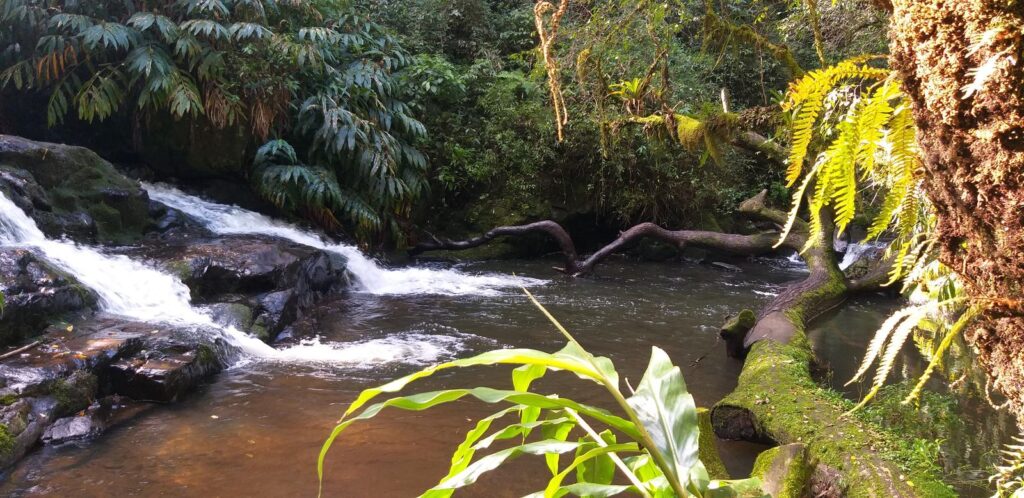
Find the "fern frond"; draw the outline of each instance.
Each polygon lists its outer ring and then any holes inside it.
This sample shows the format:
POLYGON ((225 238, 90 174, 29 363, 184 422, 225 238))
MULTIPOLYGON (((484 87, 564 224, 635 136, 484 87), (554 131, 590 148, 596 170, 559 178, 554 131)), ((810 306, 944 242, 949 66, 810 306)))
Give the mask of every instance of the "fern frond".
POLYGON ((935 310, 935 303, 928 303, 923 305, 910 308, 910 312, 905 318, 893 331, 884 352, 880 357, 872 388, 859 403, 846 413, 853 413, 864 406, 875 397, 885 383, 897 356, 918 323, 929 313, 935 310))
POLYGON ((861 379, 874 363, 876 359, 881 353, 889 337, 894 329, 904 320, 913 313, 914 308, 901 308, 888 317, 878 329, 868 347, 865 357, 858 370, 854 375, 844 386, 848 386, 856 382, 861 379))
POLYGON ((923 390, 924 386, 935 370, 942 361, 945 354, 951 346, 955 338, 959 336, 966 327, 980 312, 980 308, 976 306, 971 306, 965 311, 949 330, 934 352, 930 362, 914 387, 900 404, 906 405, 912 402, 918 398, 923 390))

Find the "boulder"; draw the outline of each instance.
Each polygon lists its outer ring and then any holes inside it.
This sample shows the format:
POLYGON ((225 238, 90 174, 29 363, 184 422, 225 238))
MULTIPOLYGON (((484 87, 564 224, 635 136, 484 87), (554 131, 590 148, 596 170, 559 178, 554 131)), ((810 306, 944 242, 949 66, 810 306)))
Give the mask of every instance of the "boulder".
POLYGON ((6 247, 0 247, 0 291, 5 295, 5 305, 0 317, 0 346, 12 345, 43 332, 50 323, 73 313, 87 311, 97 301, 92 292, 33 252, 26 249, 6 247))
POLYGON ((158 350, 148 351, 144 355, 122 359, 114 362, 108 370, 112 391, 136 400, 153 401, 166 403, 175 401, 207 379, 222 370, 223 365, 215 352, 210 346, 203 344, 195 345, 176 345, 158 350))
POLYGON ((105 429, 101 421, 87 413, 86 414, 58 419, 54 424, 50 426, 44 431, 41 439, 44 444, 53 445, 58 445, 70 442, 90 439, 101 434, 105 429))
POLYGON ((90 150, 81 147, 34 141, 10 135, 0 135, 0 189, 37 221, 42 231, 51 237, 68 236, 84 242, 94 241, 124 243, 139 239, 148 225, 148 196, 138 183, 122 175, 109 163, 90 150))
POLYGON ((19 459, 42 438, 47 444, 59 444, 93 437, 109 427, 146 410, 149 404, 137 403, 132 400, 171 402, 221 370, 231 350, 223 345, 218 331, 137 322, 100 314, 79 320, 70 326, 50 327, 39 345, 0 362, 0 468, 8 467, 19 459))
POLYGON ((303 292, 326 290, 337 283, 345 268, 343 260, 323 251, 272 237, 240 235, 197 240, 164 240, 157 244, 150 244, 128 251, 154 261, 180 278, 191 290, 192 298, 198 302, 208 302, 227 294, 257 294, 301 286, 303 292))
POLYGON ((346 262, 342 256, 282 239, 255 235, 236 235, 199 239, 180 237, 161 238, 127 250, 130 255, 147 259, 175 274, 189 287, 193 301, 199 303, 213 303, 217 322, 233 325, 268 342, 325 295, 342 290, 348 285, 346 262), (237 314, 245 318, 232 323, 227 315, 237 314), (235 303, 250 309, 244 313, 241 307, 227 307, 223 303, 235 303))
POLYGON ((53 422, 56 403, 52 398, 26 398, 20 399, 0 409, 0 468, 7 468, 23 456, 36 444, 46 428, 53 422))

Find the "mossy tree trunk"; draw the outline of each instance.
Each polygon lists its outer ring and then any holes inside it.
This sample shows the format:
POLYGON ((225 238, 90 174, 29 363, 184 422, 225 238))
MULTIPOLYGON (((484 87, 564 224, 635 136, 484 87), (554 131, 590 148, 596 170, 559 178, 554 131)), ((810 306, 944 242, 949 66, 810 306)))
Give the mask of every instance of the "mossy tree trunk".
POLYGON ((1024 3, 1020 0, 894 0, 882 3, 891 8, 891 64, 899 73, 913 106, 922 152, 926 192, 936 210, 940 260, 963 277, 972 296, 990 299, 994 307, 969 335, 997 388, 1007 395, 1020 421, 1024 416, 1024 302, 1024 109, 1024 3))

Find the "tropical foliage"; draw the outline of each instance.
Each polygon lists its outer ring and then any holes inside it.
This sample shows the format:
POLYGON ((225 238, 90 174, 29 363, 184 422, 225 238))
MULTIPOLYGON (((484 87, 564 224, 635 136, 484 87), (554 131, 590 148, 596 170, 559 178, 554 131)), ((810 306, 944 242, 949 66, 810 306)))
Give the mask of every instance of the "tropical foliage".
POLYGON ((647 497, 724 496, 762 496, 757 479, 738 481, 711 481, 698 456, 698 413, 678 367, 673 365, 665 352, 654 346, 647 370, 631 395, 621 392, 619 375, 608 358, 593 356, 526 290, 529 297, 567 339, 566 347, 553 354, 529 349, 503 349, 430 367, 380 386, 363 391, 347 409, 321 450, 317 470, 322 482, 327 452, 346 428, 357 421, 371 419, 386 408, 419 411, 468 397, 504 408, 477 421, 453 454, 448 474, 421 497, 450 497, 455 490, 473 484, 482 475, 521 455, 544 456, 551 476, 543 490, 531 495, 547 497, 576 496, 608 496, 628 492, 647 497), (380 396, 395 395, 412 383, 446 369, 513 364, 512 390, 483 387, 454 389, 399 396, 369 404, 380 396), (544 395, 530 390, 533 383, 550 371, 564 371, 603 387, 617 404, 620 415, 555 394, 544 395), (477 454, 502 441, 514 441, 511 446, 477 458, 477 454), (592 426, 596 424, 607 429, 599 433, 592 426), (567 464, 559 456, 573 455, 567 464))
MULTIPOLYGON (((426 132, 404 102, 394 75, 412 59, 392 37, 377 25, 341 7, 341 2, 299 0, 283 2, 268 0, 185 0, 152 4, 115 1, 81 1, 3 0, 0 4, 0 57, 5 68, 0 75, 0 85, 9 89, 40 92, 47 97, 46 116, 50 125, 59 125, 71 114, 86 122, 101 121, 122 112, 133 116, 137 124, 168 115, 174 119, 203 120, 218 128, 239 126, 256 140, 285 139, 301 144, 304 160, 275 165, 290 167, 287 175, 278 170, 262 171, 255 175, 262 191, 281 190, 273 199, 282 205, 318 215, 317 219, 335 229, 339 221, 356 224, 368 233, 408 214, 409 204, 423 191, 424 156, 410 144, 426 132)), ((261 169, 278 156, 265 150, 259 160, 261 169)), ((280 145, 267 144, 270 149, 282 150, 280 145)))
POLYGON ((855 409, 860 408, 877 394, 886 381, 904 344, 918 327, 928 327, 940 341, 927 351, 930 364, 903 402, 908 403, 918 397, 926 382, 942 361, 953 342, 977 314, 982 305, 968 302, 955 275, 937 261, 933 235, 934 215, 921 187, 915 126, 908 101, 897 78, 889 70, 870 65, 871 57, 861 57, 808 73, 791 84, 782 107, 791 114, 791 145, 786 176, 789 186, 796 186, 785 232, 789 231, 803 209, 807 209, 815 237, 809 238, 808 245, 820 242, 823 236, 823 219, 827 216, 838 232, 843 232, 858 215, 872 211, 864 241, 886 240, 886 257, 892 263, 889 284, 903 280, 903 292, 910 293, 912 304, 895 312, 881 326, 869 346, 861 366, 849 383, 858 381, 878 362, 871 389, 855 409))

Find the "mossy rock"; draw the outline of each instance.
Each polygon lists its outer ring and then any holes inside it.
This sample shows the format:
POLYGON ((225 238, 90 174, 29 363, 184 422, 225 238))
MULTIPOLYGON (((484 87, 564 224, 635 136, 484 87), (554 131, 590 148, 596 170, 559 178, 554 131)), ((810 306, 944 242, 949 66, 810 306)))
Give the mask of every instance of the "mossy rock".
POLYGON ((98 390, 98 378, 93 374, 82 370, 74 372, 69 378, 54 381, 49 388, 49 393, 57 402, 55 414, 57 418, 69 415, 87 408, 96 397, 98 390))
MULTIPOLYGON (((29 214, 43 222, 39 226, 51 236, 60 236, 64 233, 49 233, 63 229, 59 224, 46 223, 46 217, 54 215, 80 215, 84 213, 95 223, 97 239, 101 242, 126 243, 139 239, 149 223, 148 212, 148 196, 138 183, 122 175, 109 163, 89 149, 73 146, 33 141, 11 135, 0 135, 0 166, 22 170, 29 173, 31 177, 47 194, 50 205, 29 214)), ((73 237, 77 233, 67 233, 73 237)))
POLYGON ((715 434, 711 423, 710 410, 706 408, 698 408, 698 425, 699 429, 698 450, 699 458, 704 465, 711 479, 716 480, 724 480, 731 479, 718 451, 715 434))
POLYGON ((805 490, 813 469, 807 460, 805 445, 797 443, 770 448, 761 453, 756 460, 750 477, 758 477, 762 482, 762 489, 773 498, 800 498, 805 495, 805 490))

